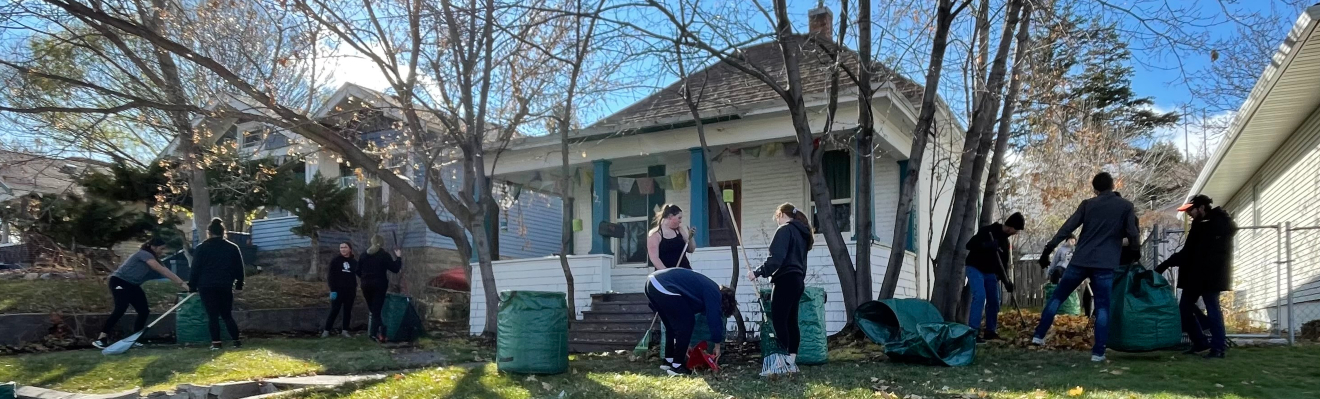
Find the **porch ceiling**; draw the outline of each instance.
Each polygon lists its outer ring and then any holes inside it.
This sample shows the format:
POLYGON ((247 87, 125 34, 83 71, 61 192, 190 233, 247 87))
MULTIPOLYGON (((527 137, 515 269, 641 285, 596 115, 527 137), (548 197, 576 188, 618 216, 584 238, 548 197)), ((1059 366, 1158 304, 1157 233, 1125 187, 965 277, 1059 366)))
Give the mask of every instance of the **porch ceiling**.
POLYGON ((1320 34, 1316 34, 1317 18, 1320 18, 1320 4, 1310 7, 1300 16, 1236 115, 1223 141, 1199 176, 1189 195, 1204 194, 1225 201, 1238 192, 1293 133, 1320 105, 1320 92, 1315 83, 1320 81, 1320 34))

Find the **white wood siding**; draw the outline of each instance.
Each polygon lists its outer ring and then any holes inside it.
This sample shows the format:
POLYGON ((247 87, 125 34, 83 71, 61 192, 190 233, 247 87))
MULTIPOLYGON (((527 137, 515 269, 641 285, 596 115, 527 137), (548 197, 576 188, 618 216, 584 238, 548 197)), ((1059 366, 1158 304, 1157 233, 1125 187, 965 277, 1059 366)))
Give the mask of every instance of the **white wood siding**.
MULTIPOLYGON (((493 269, 499 291, 519 290, 567 292, 567 285, 558 256, 539 258, 493 262, 493 269)), ((575 310, 579 318, 583 310, 589 310, 591 301, 590 294, 608 292, 610 281, 608 272, 614 260, 611 256, 587 255, 589 256, 571 256, 569 260, 575 282, 575 310)), ((485 326, 486 299, 483 282, 478 266, 474 264, 471 289, 470 312, 470 333, 475 335, 481 333, 485 326)))

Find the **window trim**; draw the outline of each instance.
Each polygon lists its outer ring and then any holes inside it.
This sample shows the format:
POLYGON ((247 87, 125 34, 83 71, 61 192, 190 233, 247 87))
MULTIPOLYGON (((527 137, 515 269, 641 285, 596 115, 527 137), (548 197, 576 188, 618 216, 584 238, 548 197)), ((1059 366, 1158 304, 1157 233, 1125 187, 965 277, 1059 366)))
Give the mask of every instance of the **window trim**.
MULTIPOLYGON (((613 224, 632 223, 642 221, 646 222, 649 231, 653 216, 649 214, 639 217, 619 218, 619 212, 621 191, 612 189, 610 193, 613 197, 610 214, 613 224)), ((625 262, 622 247, 624 238, 613 239, 614 263, 616 268, 625 268, 629 267, 646 268, 651 267, 648 253, 647 259, 642 262, 625 262)), ((608 178, 617 178, 622 177, 626 178, 653 177, 658 176, 650 176, 650 167, 663 165, 648 165, 643 167, 639 171, 632 169, 624 169, 623 172, 632 172, 613 174, 608 178)), ((668 190, 661 190, 666 197, 659 205, 663 205, 668 199, 668 190)))

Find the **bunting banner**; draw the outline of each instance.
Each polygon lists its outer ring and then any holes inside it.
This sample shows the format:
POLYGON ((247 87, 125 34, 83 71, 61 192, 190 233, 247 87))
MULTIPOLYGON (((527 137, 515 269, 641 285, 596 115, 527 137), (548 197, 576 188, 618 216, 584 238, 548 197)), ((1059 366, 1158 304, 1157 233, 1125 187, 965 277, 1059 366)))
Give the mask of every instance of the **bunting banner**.
POLYGON ((625 194, 631 193, 633 189, 636 178, 617 177, 618 191, 625 194))
POLYGON ((655 182, 657 187, 661 190, 673 190, 672 176, 667 175, 655 178, 655 182))
POLYGON ((655 193, 655 179, 649 177, 645 178, 638 178, 636 182, 640 194, 646 195, 650 195, 655 193))
POLYGON ((743 153, 754 158, 759 158, 761 153, 762 147, 750 147, 742 150, 743 153))
POLYGON ((594 183, 594 171, 590 169, 579 169, 581 172, 582 180, 585 185, 589 187, 594 183))
POLYGON ((783 148, 783 143, 767 143, 762 146, 762 152, 767 156, 777 156, 782 152, 783 148))
POLYGON ((688 182, 688 172, 690 172, 686 170, 675 173, 670 176, 672 182, 672 186, 674 190, 683 190, 687 188, 688 182))

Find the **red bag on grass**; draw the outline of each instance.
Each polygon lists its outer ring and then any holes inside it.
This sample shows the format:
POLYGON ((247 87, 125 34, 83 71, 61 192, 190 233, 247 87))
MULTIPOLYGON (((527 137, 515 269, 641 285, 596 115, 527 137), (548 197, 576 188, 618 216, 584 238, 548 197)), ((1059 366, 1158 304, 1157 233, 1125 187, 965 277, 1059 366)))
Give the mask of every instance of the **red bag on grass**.
POLYGON ((716 357, 712 354, 707 354, 706 350, 709 345, 704 341, 699 343, 694 347, 689 350, 688 355, 687 366, 689 370, 696 371, 703 368, 709 369, 713 372, 718 372, 719 368, 716 357))

